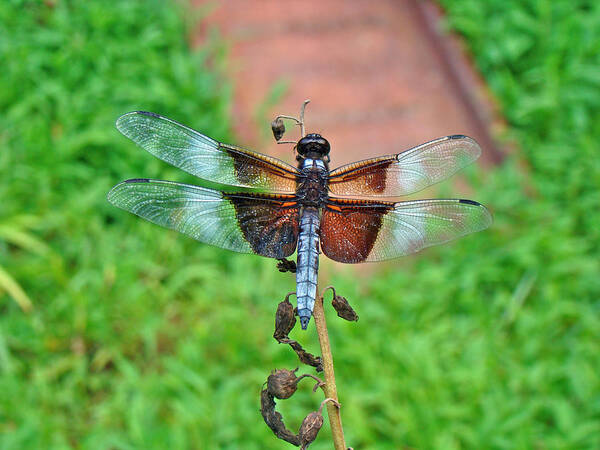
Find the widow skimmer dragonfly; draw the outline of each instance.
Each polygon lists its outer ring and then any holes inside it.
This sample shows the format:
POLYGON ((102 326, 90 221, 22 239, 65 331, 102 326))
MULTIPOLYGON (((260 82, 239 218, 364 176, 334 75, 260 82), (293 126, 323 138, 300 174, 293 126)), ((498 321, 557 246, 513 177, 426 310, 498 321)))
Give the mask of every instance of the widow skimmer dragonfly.
POLYGON ((328 167, 330 143, 319 134, 304 134, 304 123, 297 120, 302 129, 302 136, 295 146, 297 167, 268 156, 217 141, 168 118, 150 112, 136 111, 122 115, 115 123, 119 131, 151 154, 170 164, 202 179, 229 186, 233 189, 221 190, 152 179, 131 179, 115 185, 107 196, 112 204, 157 224, 180 232, 202 242, 233 251, 280 259, 287 258, 297 250, 296 294, 302 330, 307 328, 315 301, 317 282, 318 258, 321 251, 332 260, 344 263, 372 262, 392 259, 487 228, 493 219, 487 209, 476 201, 460 199, 437 199, 397 202, 383 201, 377 197, 393 197, 411 194, 443 180, 477 159, 482 151, 474 139, 461 135, 446 136, 393 155, 383 156, 349 164, 330 171, 328 167))

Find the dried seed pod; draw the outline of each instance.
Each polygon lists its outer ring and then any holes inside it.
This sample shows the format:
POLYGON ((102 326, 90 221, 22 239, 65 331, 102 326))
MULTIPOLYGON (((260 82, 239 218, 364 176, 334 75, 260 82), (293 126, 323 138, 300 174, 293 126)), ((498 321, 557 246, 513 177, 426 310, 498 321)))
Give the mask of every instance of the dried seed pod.
POLYGON ((337 401, 332 398, 327 398, 322 401, 318 411, 312 412, 304 419, 301 425, 298 436, 301 444, 301 448, 305 449, 315 440, 318 433, 323 424, 323 420, 322 411, 323 407, 327 402, 331 402, 339 408, 341 406, 337 401))
POLYGON ((275 329, 273 337, 280 342, 287 337, 289 333, 293 328, 296 322, 293 305, 289 302, 289 296, 294 293, 291 293, 286 296, 285 300, 279 303, 276 312, 275 329))
POLYGON ((358 321, 358 316, 351 306, 349 304, 346 298, 338 295, 334 293, 334 297, 332 301, 332 305, 336 311, 339 317, 349 321, 358 321))
POLYGON ((276 398, 281 399, 286 399, 292 396, 297 389, 297 378, 295 373, 298 369, 297 367, 293 372, 285 369, 276 370, 269 375, 267 382, 267 391, 276 398))
POLYGON ((314 441, 324 422, 322 414, 318 411, 315 411, 308 414, 303 421, 300 427, 298 435, 300 439, 301 448, 306 449, 310 443, 314 441))
POLYGON ((298 436, 290 432, 285 426, 281 414, 275 411, 275 403, 272 395, 265 389, 261 391, 261 413, 265 422, 277 437, 290 443, 297 446, 300 446, 300 440, 298 436))
POLYGON ((279 117, 272 121, 271 126, 274 137, 276 141, 280 141, 282 137, 285 132, 285 127, 284 123, 282 119, 279 117))
POLYGON ((275 406, 274 397, 268 393, 266 389, 261 390, 261 413, 267 425, 275 432, 280 430, 281 426, 279 423, 281 420, 281 415, 275 411, 275 406))

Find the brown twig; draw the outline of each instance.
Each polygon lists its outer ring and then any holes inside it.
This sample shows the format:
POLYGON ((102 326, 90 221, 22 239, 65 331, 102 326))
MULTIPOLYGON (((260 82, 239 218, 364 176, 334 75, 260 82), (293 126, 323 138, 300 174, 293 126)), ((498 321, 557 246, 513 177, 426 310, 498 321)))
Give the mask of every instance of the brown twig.
POLYGON ((344 437, 338 400, 332 356, 323 305, 323 296, 320 295, 315 302, 313 314, 320 344, 325 383, 324 390, 326 397, 335 401, 335 403, 331 402, 327 402, 327 409, 335 450, 347 450, 344 437))
POLYGON ((314 379, 318 383, 314 386, 313 390, 313 393, 316 392, 319 387, 323 388, 324 390, 325 383, 319 378, 314 375, 310 374, 304 374, 297 378, 296 383, 296 384, 302 379, 306 377, 309 377, 314 379))

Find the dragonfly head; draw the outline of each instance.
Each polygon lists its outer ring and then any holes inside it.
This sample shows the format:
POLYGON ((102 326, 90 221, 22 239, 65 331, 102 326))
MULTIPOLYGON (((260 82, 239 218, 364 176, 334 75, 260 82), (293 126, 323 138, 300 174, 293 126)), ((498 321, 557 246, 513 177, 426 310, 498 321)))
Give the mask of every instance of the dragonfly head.
POLYGON ((299 157, 306 158, 321 159, 327 157, 330 151, 330 145, 328 141, 320 135, 315 133, 311 133, 306 135, 298 141, 296 147, 299 157))

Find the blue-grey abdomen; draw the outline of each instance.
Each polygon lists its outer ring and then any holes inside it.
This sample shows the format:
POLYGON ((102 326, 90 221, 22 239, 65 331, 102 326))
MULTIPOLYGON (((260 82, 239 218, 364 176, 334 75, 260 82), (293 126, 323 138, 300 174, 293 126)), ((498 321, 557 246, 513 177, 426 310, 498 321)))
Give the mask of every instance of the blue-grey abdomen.
POLYGON ((319 245, 319 221, 320 223, 319 210, 316 208, 308 207, 303 210, 300 220, 300 231, 298 239, 297 256, 297 270, 296 274, 297 288, 296 293, 298 305, 298 313, 300 320, 302 329, 306 329, 310 320, 312 313, 316 296, 318 269, 319 245))

